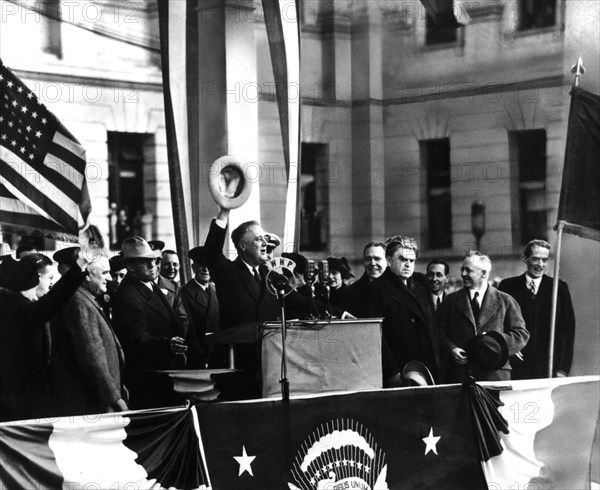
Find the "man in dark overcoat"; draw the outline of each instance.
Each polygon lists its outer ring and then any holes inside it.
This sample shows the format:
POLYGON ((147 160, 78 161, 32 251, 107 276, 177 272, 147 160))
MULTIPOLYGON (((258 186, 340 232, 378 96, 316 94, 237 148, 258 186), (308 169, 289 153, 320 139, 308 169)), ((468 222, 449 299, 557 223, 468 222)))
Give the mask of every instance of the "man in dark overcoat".
MULTIPOLYGON (((553 278, 546 275, 551 247, 549 243, 543 240, 533 240, 524 247, 523 261, 528 269, 522 275, 505 279, 499 285, 498 289, 511 295, 519 305, 528 330, 531 336, 529 341, 519 354, 511 359, 512 369, 512 379, 548 378, 553 278)), ((573 358, 575 331, 575 315, 567 282, 559 280, 558 287, 557 307, 552 376, 559 377, 568 375, 573 358)))
POLYGON ((127 362, 125 370, 125 383, 130 392, 132 408, 148 408, 175 404, 181 401, 173 394, 171 381, 165 375, 159 376, 153 373, 157 370, 185 369, 187 361, 186 354, 188 347, 185 340, 187 332, 165 296, 155 283, 159 272, 158 265, 160 253, 152 250, 146 240, 140 237, 132 237, 124 240, 122 246, 122 254, 127 266, 128 271, 115 296, 113 308, 113 319, 115 330, 124 349, 127 362))

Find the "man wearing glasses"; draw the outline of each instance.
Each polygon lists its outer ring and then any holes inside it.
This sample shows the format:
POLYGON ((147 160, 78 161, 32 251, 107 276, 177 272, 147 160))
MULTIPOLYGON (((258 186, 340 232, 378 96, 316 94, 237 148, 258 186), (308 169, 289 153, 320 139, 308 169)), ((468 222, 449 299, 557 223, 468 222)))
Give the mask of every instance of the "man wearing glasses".
POLYGON ((185 329, 177 315, 156 283, 159 273, 160 252, 152 250, 147 241, 140 237, 132 237, 124 240, 122 246, 122 255, 128 271, 116 294, 113 310, 114 327, 125 351, 126 362, 125 381, 131 393, 131 406, 135 409, 169 405, 179 402, 175 398, 168 378, 152 374, 152 370, 181 369, 186 366, 188 346, 185 339, 186 335, 185 329))

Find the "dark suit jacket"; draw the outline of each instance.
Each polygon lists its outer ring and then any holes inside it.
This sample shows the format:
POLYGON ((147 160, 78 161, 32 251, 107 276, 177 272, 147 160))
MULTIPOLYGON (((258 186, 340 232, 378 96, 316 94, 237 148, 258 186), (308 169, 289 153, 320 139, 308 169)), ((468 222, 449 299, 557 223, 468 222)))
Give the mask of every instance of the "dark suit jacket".
MULTIPOLYGON (((552 278, 548 276, 543 276, 535 298, 531 294, 527 287, 525 273, 523 275, 505 279, 499 284, 499 289, 509 294, 516 300, 520 307, 528 330, 531 336, 529 341, 522 351, 523 361, 516 359, 512 361, 513 366, 512 379, 546 378, 548 375, 551 312, 552 278)), ((559 370, 568 374, 572 364, 575 332, 575 316, 568 287, 564 281, 559 279, 554 351, 553 376, 559 370)))
POLYGON ((368 300, 372 296, 371 287, 371 282, 366 274, 363 274, 359 279, 350 285, 343 289, 342 300, 341 307, 358 318, 365 318, 370 316, 368 300))
MULTIPOLYGON (((249 322, 275 321, 281 314, 281 309, 277 298, 267 290, 265 283, 265 273, 261 270, 262 281, 260 287, 245 264, 239 257, 232 261, 226 258, 222 252, 226 234, 226 230, 218 227, 213 219, 205 243, 205 252, 211 276, 216 286, 220 312, 220 326, 225 329, 249 322)), ((308 314, 309 301, 295 291, 285 297, 286 305, 286 317, 294 318, 308 314)), ((333 308, 335 314, 340 314, 341 310, 333 308)))
POLYGON ((392 353, 400 372, 408 361, 421 361, 429 368, 437 383, 440 365, 439 348, 439 342, 435 325, 435 318, 427 304, 427 290, 422 279, 418 273, 409 282, 409 287, 405 286, 397 276, 388 268, 380 277, 371 283, 372 289, 372 294, 370 302, 370 316, 377 317, 384 317, 383 326, 383 335, 392 353))
POLYGON ((113 309, 113 317, 115 330, 123 346, 127 360, 127 370, 138 371, 161 369, 177 369, 176 356, 170 352, 170 339, 174 336, 186 337, 186 333, 175 312, 169 305, 165 297, 155 293, 131 274, 127 274, 120 286, 115 297, 113 309))
POLYGON ((52 390, 57 416, 103 413, 118 400, 122 398, 126 401, 128 397, 122 381, 122 372, 124 364, 124 355, 120 344, 100 304, 84 284, 75 293, 52 323, 52 350, 50 370, 52 390))
POLYGON ((494 330, 502 334, 507 343, 509 355, 513 355, 520 351, 526 344, 529 338, 519 306, 513 298, 489 285, 482 302, 478 322, 475 321, 470 302, 469 289, 464 288, 447 296, 438 309, 437 314, 437 323, 440 334, 440 342, 442 351, 447 354, 448 361, 445 381, 450 382, 463 382, 468 373, 468 368, 478 381, 506 380, 510 378, 511 365, 508 361, 501 369, 494 371, 485 371, 469 364, 462 366, 456 364, 450 356, 452 349, 456 347, 465 348, 467 341, 477 334, 494 330))
POLYGON ((202 363, 207 363, 210 352, 210 344, 205 343, 205 334, 208 332, 216 332, 219 328, 219 304, 215 287, 210 283, 206 291, 193 279, 180 289, 180 296, 190 322, 188 327, 193 330, 201 346, 203 353, 202 363))
POLYGON ((173 393, 172 383, 167 376, 151 374, 155 370, 184 369, 186 364, 186 356, 172 354, 170 348, 170 339, 175 336, 186 338, 186 332, 177 315, 162 292, 151 290, 129 272, 120 285, 114 300, 113 311, 113 325, 123 347, 127 361, 125 368, 125 383, 130 391, 131 401, 130 408, 139 409, 177 404, 181 400, 173 393))
POLYGON ((159 275, 157 283, 158 286, 164 294, 168 302, 175 312, 180 322, 184 328, 184 331, 187 332, 189 321, 187 312, 183 304, 180 294, 180 288, 176 282, 159 275))
POLYGON ((46 324, 63 306, 70 298, 85 276, 77 265, 73 265, 61 278, 45 296, 33 303, 17 292, 7 290, 0 292, 0 370, 0 421, 19 420, 47 416, 53 412, 47 375, 50 347, 45 331, 46 324))

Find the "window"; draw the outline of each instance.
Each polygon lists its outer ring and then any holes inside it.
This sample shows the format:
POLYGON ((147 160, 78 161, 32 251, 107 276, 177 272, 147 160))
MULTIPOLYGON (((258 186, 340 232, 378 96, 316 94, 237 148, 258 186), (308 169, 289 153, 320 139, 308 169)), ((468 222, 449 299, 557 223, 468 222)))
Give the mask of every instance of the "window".
POLYGON ((109 174, 110 231, 111 248, 120 248, 120 243, 127 237, 136 235, 149 237, 142 229, 142 217, 147 214, 144 205, 144 175, 145 155, 144 149, 148 134, 132 133, 108 132, 109 174))
POLYGON ((448 138, 420 141, 421 166, 426 170, 427 229, 425 237, 428 249, 452 248, 451 196, 450 191, 451 176, 450 171, 450 144, 448 138))
POLYGON ((516 174, 518 201, 517 214, 518 226, 516 230, 519 240, 519 245, 523 245, 533 239, 547 239, 546 175, 546 132, 542 129, 531 130, 511 131, 509 135, 509 140, 512 168, 516 169, 516 174))
POLYGON ((426 12, 425 25, 425 42, 427 46, 443 44, 454 43, 457 41, 457 29, 453 28, 443 28, 438 25, 430 14, 426 12))
POLYGON ((517 29, 520 31, 550 27, 556 25, 556 11, 557 9, 556 0, 518 0, 518 20, 517 29))
POLYGON ((320 251, 325 250, 329 237, 329 198, 328 165, 329 161, 327 144, 320 144, 302 143, 301 158, 300 199, 300 246, 301 250, 320 251))

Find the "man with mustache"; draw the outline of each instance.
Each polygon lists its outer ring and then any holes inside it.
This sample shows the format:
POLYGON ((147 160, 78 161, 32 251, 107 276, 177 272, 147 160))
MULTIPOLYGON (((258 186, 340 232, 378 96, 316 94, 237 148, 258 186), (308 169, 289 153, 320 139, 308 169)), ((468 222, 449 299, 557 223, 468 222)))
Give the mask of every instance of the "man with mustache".
MULTIPOLYGON (((510 359, 513 366, 512 379, 544 378, 548 376, 551 313, 552 278, 546 275, 551 248, 550 244, 543 240, 532 240, 525 247, 522 259, 526 266, 526 272, 522 275, 505 279, 499 285, 499 289, 511 295, 520 306, 527 328, 531 335, 530 341, 516 358, 510 359)), ((573 355, 575 328, 575 317, 568 286, 566 282, 559 280, 553 366, 552 376, 557 377, 566 376, 570 371, 573 355)))

